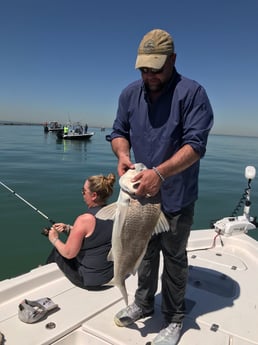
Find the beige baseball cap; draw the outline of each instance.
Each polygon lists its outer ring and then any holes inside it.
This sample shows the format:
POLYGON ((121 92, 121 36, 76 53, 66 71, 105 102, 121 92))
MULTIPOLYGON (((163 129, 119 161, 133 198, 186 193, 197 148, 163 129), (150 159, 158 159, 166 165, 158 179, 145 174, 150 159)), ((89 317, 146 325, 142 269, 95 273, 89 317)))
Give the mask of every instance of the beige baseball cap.
POLYGON ((141 41, 138 49, 138 53, 135 66, 136 69, 144 67, 158 69, 162 68, 166 60, 167 56, 174 53, 174 44, 173 39, 169 33, 163 30, 159 29, 154 29, 146 34, 141 41))

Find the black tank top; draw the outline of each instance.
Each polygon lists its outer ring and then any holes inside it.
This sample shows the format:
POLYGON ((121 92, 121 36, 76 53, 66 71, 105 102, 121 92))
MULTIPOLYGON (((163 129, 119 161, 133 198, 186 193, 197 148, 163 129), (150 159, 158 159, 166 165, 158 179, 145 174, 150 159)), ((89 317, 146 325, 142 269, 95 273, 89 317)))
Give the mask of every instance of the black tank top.
MULTIPOLYGON (((113 262, 107 261, 107 256, 111 248, 112 231, 113 225, 113 220, 103 220, 96 218, 96 225, 93 233, 88 237, 83 240, 82 246, 80 251, 76 257, 79 264, 79 273, 83 280, 85 286, 97 286, 102 285, 109 282, 113 277, 113 262)), ((87 213, 89 213, 95 216, 97 212, 102 208, 100 207, 94 207, 88 209, 87 213)))

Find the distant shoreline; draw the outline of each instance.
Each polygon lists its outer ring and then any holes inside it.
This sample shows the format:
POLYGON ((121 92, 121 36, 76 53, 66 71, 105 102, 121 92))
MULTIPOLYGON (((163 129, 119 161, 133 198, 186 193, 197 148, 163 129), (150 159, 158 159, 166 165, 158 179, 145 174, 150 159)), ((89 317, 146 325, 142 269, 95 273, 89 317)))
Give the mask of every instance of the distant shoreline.
POLYGON ((1 125, 5 126, 4 125, 10 126, 15 125, 15 126, 19 125, 23 126, 21 125, 32 126, 43 126, 43 124, 41 123, 25 123, 15 122, 11 122, 1 121, 0 123, 0 127, 1 125))
MULTIPOLYGON (((21 126, 44 126, 44 123, 34 123, 22 122, 8 121, 4 121, 0 120, 0 126, 21 126)), ((250 136, 238 134, 233 134, 215 133, 210 133, 210 135, 217 136, 226 136, 239 137, 243 137, 258 138, 258 136, 250 136)), ((98 128, 113 129, 108 127, 91 126, 90 127, 94 128, 98 128)))
MULTIPOLYGON (((0 120, 0 126, 43 126, 44 128, 45 124, 46 123, 35 123, 23 122, 7 121, 0 120)), ((97 126, 89 126, 92 128, 96 128, 105 129, 103 130, 111 129, 111 127, 97 126)))

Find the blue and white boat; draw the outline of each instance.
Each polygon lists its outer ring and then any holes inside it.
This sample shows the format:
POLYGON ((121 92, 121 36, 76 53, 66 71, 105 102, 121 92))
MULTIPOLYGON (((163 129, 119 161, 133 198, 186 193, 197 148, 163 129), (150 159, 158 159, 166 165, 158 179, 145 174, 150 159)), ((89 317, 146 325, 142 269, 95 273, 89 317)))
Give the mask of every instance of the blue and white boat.
POLYGON ((71 140, 87 140, 91 138, 94 134, 94 132, 88 132, 88 127, 87 125, 83 126, 80 122, 75 122, 77 123, 70 123, 66 125, 60 130, 56 133, 58 139, 71 140))
POLYGON ((63 130, 63 125, 57 121, 52 121, 48 123, 45 123, 44 126, 44 131, 45 133, 50 132, 57 132, 61 130, 63 130))

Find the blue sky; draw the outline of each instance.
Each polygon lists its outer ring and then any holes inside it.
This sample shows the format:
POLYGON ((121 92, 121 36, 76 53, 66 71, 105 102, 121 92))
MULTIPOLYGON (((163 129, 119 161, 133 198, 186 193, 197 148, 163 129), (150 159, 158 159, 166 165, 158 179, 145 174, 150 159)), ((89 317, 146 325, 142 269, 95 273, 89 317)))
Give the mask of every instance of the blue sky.
POLYGON ((154 28, 161 28, 170 32, 174 39, 177 56, 176 67, 180 73, 199 82, 205 87, 214 110, 215 120, 213 132, 221 134, 258 135, 258 0, 176 0, 137 0, 124 1, 117 0, 0 0, 0 120, 42 122, 54 120, 65 122, 69 120, 87 122, 91 126, 100 126, 111 127, 116 113, 117 103, 120 92, 128 84, 141 76, 134 68, 138 44, 145 33, 154 28))

